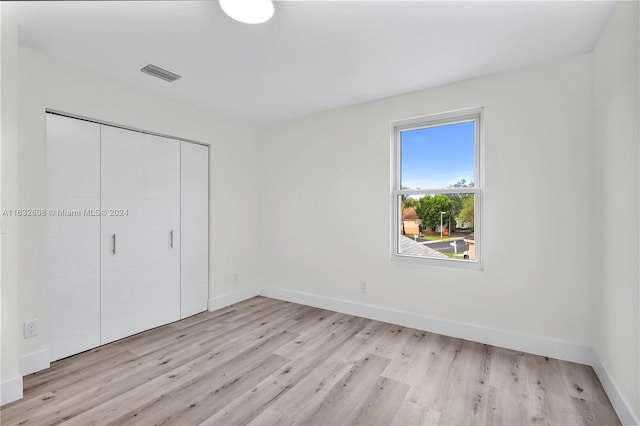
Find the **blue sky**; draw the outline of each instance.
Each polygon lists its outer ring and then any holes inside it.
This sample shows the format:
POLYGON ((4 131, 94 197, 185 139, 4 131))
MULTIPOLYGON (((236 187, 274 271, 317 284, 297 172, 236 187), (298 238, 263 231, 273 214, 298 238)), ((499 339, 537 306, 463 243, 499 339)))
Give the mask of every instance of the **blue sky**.
POLYGON ((407 131, 401 131, 401 157, 402 186, 410 189, 445 188, 465 178, 467 182, 474 181, 474 122, 465 122, 448 125, 407 131))

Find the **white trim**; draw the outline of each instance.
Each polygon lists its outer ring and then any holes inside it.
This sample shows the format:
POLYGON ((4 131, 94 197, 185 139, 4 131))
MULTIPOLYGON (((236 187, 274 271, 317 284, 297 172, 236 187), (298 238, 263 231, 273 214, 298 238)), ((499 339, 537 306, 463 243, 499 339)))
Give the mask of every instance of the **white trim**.
POLYGON ((590 347, 531 336, 522 335, 517 333, 422 315, 405 311, 385 308, 379 306, 360 303, 279 288, 267 287, 261 289, 260 294, 264 296, 362 317, 409 327, 444 335, 490 345, 583 364, 591 365, 593 358, 593 352, 590 347))
POLYGON ((21 375, 24 376, 46 369, 50 367, 50 354, 48 349, 44 349, 39 351, 34 352, 21 356, 18 360, 18 369, 21 375))
POLYGON ((212 298, 208 299, 208 310, 211 311, 217 310, 242 301, 259 295, 258 287, 250 287, 228 293, 212 298))
POLYGON ((11 379, 4 381, 0 385, 0 405, 4 405, 17 400, 21 399, 23 396, 23 383, 22 376, 18 376, 11 379))
POLYGON ((475 187, 462 187, 460 188, 441 188, 419 189, 400 189, 395 191, 397 195, 427 195, 450 194, 470 194, 479 195, 479 188, 475 187))
POLYGON ((483 106, 476 106, 478 107, 473 107, 425 115, 404 119, 395 120, 391 122, 392 127, 397 127, 403 130, 415 128, 430 127, 438 126, 450 122, 462 122, 469 121, 468 116, 483 113, 483 106), (426 126, 424 122, 430 122, 426 126))
POLYGON ((484 150, 484 107, 479 106, 457 110, 394 121, 390 122, 391 154, 391 261, 406 262, 441 267, 468 270, 483 271, 482 242, 483 216, 483 186, 484 170, 483 166, 484 150), (464 193, 474 194, 475 212, 475 261, 470 261, 450 259, 448 262, 442 259, 412 256, 408 260, 406 255, 400 253, 399 241, 402 210, 402 204, 399 200, 401 195, 449 194, 464 193), (468 188, 401 189, 401 155, 400 132, 457 123, 474 122, 474 188, 468 188))
POLYGON ((623 425, 640 425, 640 416, 636 413, 633 412, 632 406, 621 392, 613 379, 608 373, 604 366, 601 362, 596 349, 594 347, 593 354, 592 366, 606 393, 615 411, 623 425))
POLYGON ((484 271, 484 265, 478 261, 455 259, 449 258, 443 259, 432 257, 422 257, 405 254, 396 254, 391 256, 391 262, 404 263, 422 266, 441 268, 454 268, 462 270, 477 271, 484 271))

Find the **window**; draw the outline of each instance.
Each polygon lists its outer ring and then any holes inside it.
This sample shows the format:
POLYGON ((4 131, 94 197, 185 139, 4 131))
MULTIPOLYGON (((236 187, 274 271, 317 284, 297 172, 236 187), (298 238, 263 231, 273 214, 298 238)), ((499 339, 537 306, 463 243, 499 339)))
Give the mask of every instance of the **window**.
POLYGON ((482 108, 469 109, 392 122, 393 163, 392 226, 393 258, 397 260, 412 260, 427 264, 475 269, 480 269, 481 251, 481 168, 482 108))

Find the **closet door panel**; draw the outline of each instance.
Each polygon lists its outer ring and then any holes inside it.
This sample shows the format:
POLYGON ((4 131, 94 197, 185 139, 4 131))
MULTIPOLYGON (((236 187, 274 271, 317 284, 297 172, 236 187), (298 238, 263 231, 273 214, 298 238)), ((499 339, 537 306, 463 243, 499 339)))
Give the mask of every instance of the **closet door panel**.
POLYGON ((55 154, 47 154, 47 169, 48 175, 47 184, 48 196, 53 197, 78 198, 91 198, 95 200, 99 193, 100 176, 99 173, 99 161, 75 158, 71 158, 55 154))
POLYGON ((92 162, 100 161, 100 130, 98 124, 52 114, 46 114, 46 149, 47 155, 61 156, 66 158, 70 158, 88 160, 92 162))
MULTIPOLYGON (((101 257, 102 271, 125 268, 132 268, 141 264, 145 245, 143 233, 141 232, 143 201, 144 147, 145 141, 144 134, 102 125, 101 159, 101 189, 103 210, 115 209, 128 211, 132 215, 118 216, 104 216, 101 221, 102 238, 101 243, 101 257)), ((102 287, 103 306, 115 297, 110 293, 116 290, 103 281, 102 287)), ((103 333, 112 327, 113 319, 102 310, 103 333)), ((139 283, 129 282, 131 288, 137 287, 139 283)))
POLYGON ((160 136, 148 135, 145 143, 144 164, 147 169, 152 168, 156 168, 176 170, 180 171, 180 164, 179 160, 180 152, 180 148, 179 141, 173 139, 160 136))
POLYGON ((208 233, 209 179, 209 147, 185 142, 181 142, 181 234, 182 238, 181 253, 181 319, 203 311, 207 309, 208 295, 208 251, 209 237, 208 233))
MULTIPOLYGON (((187 281, 196 282, 201 282, 207 280, 208 276, 208 267, 207 256, 205 255, 199 257, 195 256, 190 258, 183 261, 183 270, 182 274, 187 281)), ((192 286, 196 290, 193 294, 197 294, 197 288, 198 287, 192 286)), ((186 287, 187 291, 191 291, 191 287, 186 287)))
POLYGON ((145 199, 151 200, 155 199, 174 200, 172 201, 179 200, 180 194, 180 170, 157 168, 146 168, 144 174, 144 185, 143 190, 145 199))
POLYGON ((102 201, 102 210, 106 210, 107 213, 115 211, 119 213, 115 214, 102 216, 101 220, 103 228, 119 234, 124 233, 139 232, 143 225, 145 220, 144 211, 144 204, 142 199, 110 198, 104 198, 102 201))
POLYGON ((177 228, 180 222, 180 206, 176 204, 175 200, 151 199, 144 199, 143 218, 144 229, 151 231, 164 231, 171 230, 171 226, 175 227, 174 232, 178 230, 177 228))
MULTIPOLYGON (((100 239, 99 234, 91 235, 79 235, 48 237, 45 243, 45 250, 47 254, 45 266, 46 271, 45 276, 48 279, 54 279, 99 273, 100 269, 100 264, 98 255, 98 251, 100 239)), ((99 282, 91 284, 91 292, 99 288, 99 282)))
POLYGON ((95 197, 48 197, 47 205, 57 210, 61 210, 65 212, 78 212, 78 215, 62 215, 48 214, 46 219, 47 223, 47 237, 68 237, 95 234, 96 229, 99 225, 99 218, 93 215, 100 207, 100 201, 95 197), (90 212, 93 214, 85 214, 85 212, 90 212))
POLYGON ((103 203, 115 209, 128 210, 129 215, 105 218, 102 223, 102 343, 107 343, 179 319, 180 296, 179 161, 179 141, 136 132, 103 127, 103 152, 102 173, 103 203), (115 255, 113 238, 115 233, 115 255), (173 230, 173 244, 170 236, 173 230))
POLYGON ((102 180, 101 184, 102 192, 102 199, 107 200, 116 199, 138 201, 142 199, 144 183, 144 170, 142 165, 133 165, 123 164, 116 162, 102 162, 102 180))
POLYGON ((193 228, 203 228, 205 224, 209 222, 209 199, 204 200, 202 199, 193 199, 188 201, 189 205, 182 209, 182 223, 187 224, 192 223, 197 224, 201 225, 193 228))
POLYGON ((135 267, 110 270, 102 272, 102 284, 105 289, 102 303, 103 317, 107 318, 109 322, 108 327, 103 327, 102 338, 102 343, 108 343, 173 321, 179 317, 179 287, 175 285, 179 278, 179 265, 158 265, 152 264, 135 267))
POLYGON ((144 161, 145 135, 141 133, 109 126, 101 125, 102 140, 108 140, 108 145, 102 147, 100 160, 103 162, 125 165, 140 166, 144 166, 144 161))
POLYGON ((182 298, 181 318, 185 318, 207 310, 208 294, 208 255, 188 258, 182 260, 181 269, 181 300, 182 298))
POLYGON ((183 169, 186 172, 194 175, 195 176, 201 176, 208 175, 209 171, 209 147, 192 143, 181 141, 181 154, 183 169))
MULTIPOLYGON (((146 237, 145 233, 141 232, 111 232, 102 234, 101 245, 103 255, 101 261, 101 267, 102 271, 125 268, 132 268, 144 264, 143 260, 147 256, 143 252, 147 246, 146 237), (115 235, 115 254, 114 251, 114 233, 115 235)), ((102 291, 104 295, 105 290, 103 287, 102 291)))
POLYGON ((194 228, 188 228, 182 231, 182 255, 183 259, 187 259, 197 257, 208 256, 208 235, 200 229, 194 228))
MULTIPOLYGON (((208 201, 208 196, 205 201, 204 195, 208 193, 208 172, 202 173, 191 170, 185 170, 182 174, 182 198, 188 202, 208 201), (207 175, 207 179, 203 178, 207 175)), ((194 170, 198 170, 201 168, 195 167, 194 170)))
POLYGON ((155 264, 158 269, 167 271, 156 276, 157 285, 164 289, 160 293, 163 299, 156 302, 163 306, 165 322, 177 321, 180 317, 180 223, 180 142, 176 140, 158 136, 148 135, 145 143, 144 172, 144 227, 146 246, 144 250, 144 264, 155 264))
POLYGON ((180 319, 180 226, 180 142, 176 140, 158 136, 148 135, 145 145, 144 200, 144 229, 147 234, 144 263, 157 265, 159 271, 166 270, 157 276, 156 283, 164 289, 160 292, 163 298, 157 302, 163 306, 165 323, 180 319))
POLYGON ((163 232, 145 232, 144 244, 142 252, 142 264, 155 264, 174 263, 179 266, 180 260, 176 253, 180 251, 180 235, 174 230, 173 245, 171 243, 172 238, 171 237, 170 232, 161 231, 163 232))
POLYGON ((49 214, 46 219, 45 258, 45 275, 48 303, 49 349, 52 361, 98 346, 100 342, 100 216, 91 216, 84 211, 100 209, 100 126, 96 124, 46 113, 46 145, 48 209, 56 211, 55 215, 49 214))
POLYGON ((87 274, 78 274, 61 278, 47 279, 48 289, 49 321, 49 342, 50 360, 54 361, 96 347, 100 345, 100 295, 99 291, 100 275, 97 271, 87 274))

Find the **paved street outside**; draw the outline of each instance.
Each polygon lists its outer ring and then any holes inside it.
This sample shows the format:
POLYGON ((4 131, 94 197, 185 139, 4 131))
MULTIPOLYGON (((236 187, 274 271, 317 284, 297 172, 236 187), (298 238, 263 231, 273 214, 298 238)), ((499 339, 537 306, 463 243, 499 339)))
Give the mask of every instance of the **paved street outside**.
POLYGON ((431 241, 421 238, 417 238, 416 242, 426 243, 429 247, 438 251, 442 253, 455 253, 454 247, 450 244, 455 241, 457 249, 457 254, 462 254, 466 250, 466 246, 463 240, 469 233, 467 232, 453 232, 450 236, 444 237, 443 241, 431 241))
POLYGON ((443 253, 454 253, 454 247, 450 245, 452 242, 456 242, 457 252, 458 254, 462 254, 466 249, 466 245, 462 239, 458 239, 453 241, 437 242, 432 242, 428 244, 429 247, 443 253))

